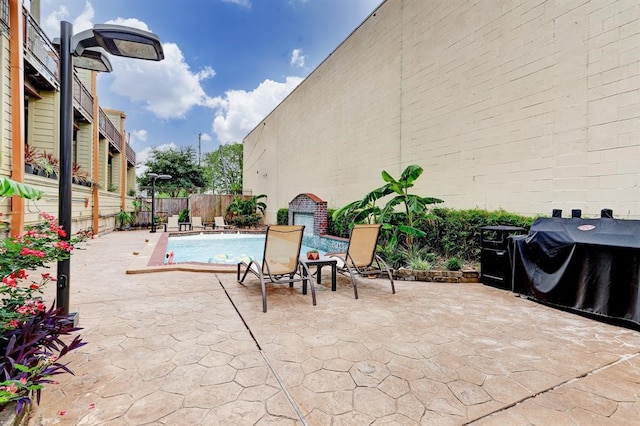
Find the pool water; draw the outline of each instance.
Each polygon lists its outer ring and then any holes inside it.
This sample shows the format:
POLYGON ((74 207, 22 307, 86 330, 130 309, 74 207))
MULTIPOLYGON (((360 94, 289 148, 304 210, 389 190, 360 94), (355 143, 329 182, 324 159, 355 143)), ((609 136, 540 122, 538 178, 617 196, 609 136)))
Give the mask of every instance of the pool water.
MULTIPOLYGON (((262 260, 266 235, 244 234, 225 234, 203 234, 175 237, 169 237, 166 249, 166 253, 173 251, 175 263, 182 262, 197 262, 221 264, 236 264, 240 261, 246 261, 250 259, 262 260)), ((301 249, 301 255, 314 248, 303 245, 301 249)), ((164 264, 169 260, 165 255, 164 264)))

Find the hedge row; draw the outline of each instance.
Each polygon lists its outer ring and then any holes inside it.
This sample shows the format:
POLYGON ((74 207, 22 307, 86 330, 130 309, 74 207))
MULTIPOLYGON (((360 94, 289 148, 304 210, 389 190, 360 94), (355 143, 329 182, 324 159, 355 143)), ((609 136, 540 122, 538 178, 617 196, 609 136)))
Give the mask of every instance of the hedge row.
MULTIPOLYGON (((418 247, 427 249, 428 251, 444 258, 459 258, 478 263, 480 256, 480 227, 487 226, 504 225, 521 227, 528 230, 536 218, 519 215, 501 210, 491 211, 479 209, 457 210, 445 208, 435 208, 430 211, 436 217, 419 227, 426 233, 425 237, 417 239, 415 243, 418 247)), ((345 218, 334 222, 332 215, 335 209, 328 209, 328 234, 341 237, 348 238, 350 231, 350 221, 345 218)), ((277 211, 277 224, 288 224, 288 209, 284 208, 277 211)), ((380 243, 385 245, 384 234, 380 243)))
POLYGON ((480 227, 501 225, 522 227, 527 231, 537 218, 510 213, 502 210, 490 211, 478 209, 458 210, 443 208, 434 208, 430 212, 437 217, 420 227, 427 235, 417 241, 419 246, 428 248, 428 250, 445 258, 457 257, 471 261, 479 261, 480 255, 480 227))

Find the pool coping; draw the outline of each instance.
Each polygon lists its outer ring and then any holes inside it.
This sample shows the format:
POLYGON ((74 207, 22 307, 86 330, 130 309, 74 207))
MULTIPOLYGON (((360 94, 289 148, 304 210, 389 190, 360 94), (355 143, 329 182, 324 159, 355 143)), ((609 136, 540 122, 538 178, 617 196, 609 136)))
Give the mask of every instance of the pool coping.
MULTIPOLYGON (((231 265, 215 264, 196 262, 188 262, 169 264, 164 264, 164 259, 168 237, 172 235, 193 235, 203 233, 202 231, 184 231, 182 232, 163 232, 149 233, 145 241, 145 245, 141 251, 133 253, 134 257, 126 270, 126 274, 135 274, 159 272, 180 271, 214 273, 232 273, 237 271, 237 265, 231 265)), ((248 230, 241 230, 235 229, 233 230, 203 232, 209 234, 230 233, 235 233, 260 234, 264 233, 264 229, 248 230)))

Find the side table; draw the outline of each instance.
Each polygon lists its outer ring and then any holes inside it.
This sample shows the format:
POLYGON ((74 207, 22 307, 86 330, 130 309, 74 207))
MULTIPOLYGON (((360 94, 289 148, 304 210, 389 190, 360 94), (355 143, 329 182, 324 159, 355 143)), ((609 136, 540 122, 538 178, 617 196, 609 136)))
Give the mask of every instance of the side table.
POLYGON ((303 279, 303 294, 307 293, 307 282, 309 271, 309 267, 313 266, 317 267, 315 272, 317 283, 321 285, 321 268, 324 266, 331 266, 331 290, 336 292, 336 282, 337 262, 336 260, 326 256, 322 256, 318 259, 313 260, 309 259, 305 256, 300 256, 299 260, 303 265, 302 271, 303 279))

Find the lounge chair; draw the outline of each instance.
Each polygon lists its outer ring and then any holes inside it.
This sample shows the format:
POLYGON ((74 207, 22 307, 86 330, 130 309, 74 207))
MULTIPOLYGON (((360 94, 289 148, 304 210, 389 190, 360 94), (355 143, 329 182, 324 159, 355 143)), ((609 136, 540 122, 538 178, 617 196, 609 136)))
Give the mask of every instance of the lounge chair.
POLYGON ((165 226, 165 231, 169 230, 171 228, 179 229, 179 218, 176 214, 172 216, 168 217, 167 222, 165 226))
POLYGON ((227 228, 231 228, 231 225, 227 225, 224 221, 224 218, 219 216, 214 218, 215 224, 215 228, 221 228, 225 229, 227 228))
POLYGON ((373 275, 377 275, 381 273, 386 273, 390 281, 392 291, 395 295, 395 288, 393 278, 390 270, 387 266, 383 259, 376 254, 376 249, 381 225, 377 224, 356 224, 352 229, 346 253, 328 253, 327 256, 333 259, 337 260, 337 272, 345 275, 349 274, 353 285, 355 299, 358 299, 357 289, 355 277, 356 274, 363 276, 373 275))
POLYGON ((306 277, 300 272, 307 267, 299 262, 299 257, 304 229, 304 225, 275 225, 267 227, 263 257, 262 261, 254 260, 237 263, 237 279, 242 285, 249 272, 255 275, 260 279, 263 305, 263 312, 267 312, 266 284, 277 284, 288 283, 291 288, 295 282, 303 282, 303 294, 306 294, 306 282, 310 283, 313 305, 316 305, 314 280, 307 278, 311 275, 306 269, 306 277), (241 279, 241 268, 245 269, 241 279))
POLYGON ((202 218, 201 217, 193 216, 191 219, 191 228, 194 229, 196 228, 205 229, 205 227, 202 222, 202 218))

